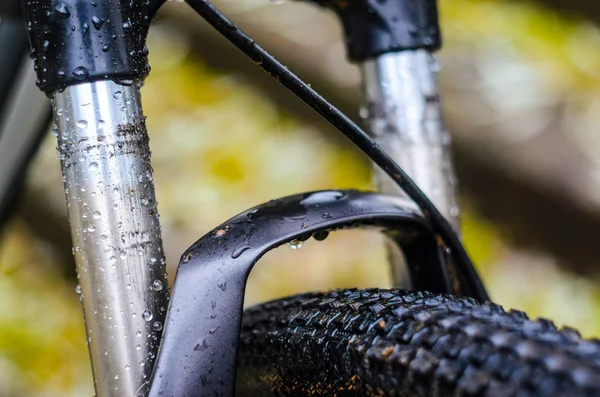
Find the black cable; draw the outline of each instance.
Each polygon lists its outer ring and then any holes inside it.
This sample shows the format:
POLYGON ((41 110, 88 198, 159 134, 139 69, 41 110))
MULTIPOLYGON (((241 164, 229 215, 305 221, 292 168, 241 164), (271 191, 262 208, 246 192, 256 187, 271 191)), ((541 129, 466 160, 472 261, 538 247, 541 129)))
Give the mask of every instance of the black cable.
POLYGON ((372 139, 357 125, 338 109, 331 104, 297 76, 261 47, 229 20, 213 5, 205 0, 185 0, 189 5, 205 20, 264 70, 325 118, 329 122, 339 130, 390 176, 403 191, 418 205, 434 231, 440 236, 450 251, 453 261, 460 271, 468 277, 469 284, 474 286, 474 290, 464 293, 481 301, 489 300, 487 292, 475 270, 469 257, 457 236, 448 222, 415 183, 395 161, 372 139))

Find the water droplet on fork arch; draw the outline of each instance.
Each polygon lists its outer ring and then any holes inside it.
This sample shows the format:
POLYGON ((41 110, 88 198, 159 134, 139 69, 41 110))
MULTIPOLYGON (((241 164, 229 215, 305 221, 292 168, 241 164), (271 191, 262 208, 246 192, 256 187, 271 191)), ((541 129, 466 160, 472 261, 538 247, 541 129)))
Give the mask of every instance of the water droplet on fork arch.
POLYGON ((250 249, 251 247, 247 245, 243 245, 238 247, 232 252, 231 257, 232 259, 236 259, 240 257, 243 253, 250 249))
POLYGON ((295 250, 302 248, 303 244, 303 242, 299 240, 293 240, 287 243, 287 244, 290 249, 295 250))
POLYGON ((82 289, 81 285, 77 285, 75 289, 75 290, 77 294, 81 294, 82 293, 82 289))
POLYGON ((98 167, 98 163, 95 162, 91 162, 88 167, 89 171, 97 171, 98 167))

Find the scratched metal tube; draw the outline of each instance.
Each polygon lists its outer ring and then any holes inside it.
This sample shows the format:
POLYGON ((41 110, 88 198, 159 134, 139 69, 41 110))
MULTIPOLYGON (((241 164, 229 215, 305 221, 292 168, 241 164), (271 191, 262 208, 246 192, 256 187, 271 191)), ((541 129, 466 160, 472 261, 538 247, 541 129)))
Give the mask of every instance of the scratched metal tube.
POLYGON ((150 377, 159 344, 168 302, 168 288, 158 215, 150 161, 149 141, 141 108, 139 84, 132 82, 123 85, 110 81, 100 81, 67 87, 64 91, 55 93, 53 104, 58 142, 58 151, 61 162, 75 256, 80 284, 77 288, 82 301, 89 348, 97 396, 130 396, 143 395, 145 385, 150 377))
MULTIPOLYGON (((456 181, 451 158, 450 137, 445 128, 439 97, 437 79, 438 65, 433 55, 425 50, 417 50, 384 54, 374 59, 365 61, 361 66, 363 78, 364 105, 361 112, 369 131, 379 144, 410 176, 444 215, 456 231, 460 232, 459 211, 456 193, 456 181)), ((381 192, 406 196, 384 171, 378 168, 374 171, 376 182, 381 192)), ((401 258, 398 253, 390 252, 394 273, 401 279, 395 279, 395 285, 402 284, 401 258)))

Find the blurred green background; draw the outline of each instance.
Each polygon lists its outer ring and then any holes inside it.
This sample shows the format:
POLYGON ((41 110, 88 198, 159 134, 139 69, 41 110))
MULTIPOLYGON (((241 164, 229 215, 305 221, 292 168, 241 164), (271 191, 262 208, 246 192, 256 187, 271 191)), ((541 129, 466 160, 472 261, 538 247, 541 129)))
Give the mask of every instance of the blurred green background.
MULTIPOLYGON (((496 303, 577 328, 587 337, 600 336, 600 294, 595 240, 600 222, 600 136, 600 33, 593 16, 554 10, 554 0, 531 3, 503 0, 445 0, 440 2, 445 48, 440 55, 443 96, 448 122, 456 144, 456 157, 462 190, 464 240, 496 303)), ((324 188, 371 188, 371 168, 365 158, 301 104, 265 76, 216 35, 183 4, 168 4, 158 17, 148 38, 153 70, 142 92, 150 133, 158 201, 170 275, 174 273, 179 254, 200 236, 231 216, 251 206, 283 195, 324 188)), ((29 173, 24 196, 0 242, 0 396, 68 396, 93 395, 81 309, 76 295, 59 164, 56 158, 54 137, 49 134, 29 173)), ((305 4, 287 2, 278 6, 264 0, 222 1, 216 3, 255 38, 345 110, 356 116, 360 98, 358 69, 345 61, 338 22, 328 13, 305 4)), ((281 248, 267 255, 252 275, 246 298, 249 304, 301 291, 348 287, 388 286, 389 282, 382 237, 372 232, 347 231, 334 234, 324 244, 309 240, 300 251, 281 248)))

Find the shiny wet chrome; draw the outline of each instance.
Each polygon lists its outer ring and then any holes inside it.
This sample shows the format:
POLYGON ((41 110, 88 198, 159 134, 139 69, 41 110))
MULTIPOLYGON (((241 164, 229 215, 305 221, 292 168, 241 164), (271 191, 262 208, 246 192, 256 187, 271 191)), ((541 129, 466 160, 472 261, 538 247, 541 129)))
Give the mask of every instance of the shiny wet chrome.
POLYGON ((168 303, 168 287, 158 214, 150 162, 149 141, 142 112, 138 82, 132 82, 122 85, 108 80, 71 86, 56 94, 52 100, 58 138, 58 152, 61 162, 79 282, 78 290, 83 304, 87 334, 97 396, 133 396, 144 393, 144 385, 149 378, 158 349, 168 303))
MULTIPOLYGON (((459 226, 459 209, 456 196, 456 180, 451 160, 450 145, 450 137, 445 128, 439 98, 437 82, 438 65, 433 55, 424 50, 419 50, 384 54, 375 59, 365 61, 361 66, 364 81, 365 103, 361 113, 366 120, 369 130, 377 141, 400 165, 428 196, 458 232, 459 226)), ((402 194, 399 189, 385 173, 378 169, 377 180, 383 193, 402 194)))

